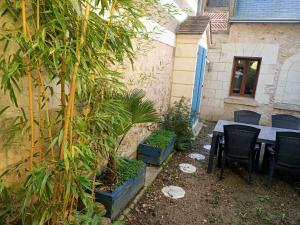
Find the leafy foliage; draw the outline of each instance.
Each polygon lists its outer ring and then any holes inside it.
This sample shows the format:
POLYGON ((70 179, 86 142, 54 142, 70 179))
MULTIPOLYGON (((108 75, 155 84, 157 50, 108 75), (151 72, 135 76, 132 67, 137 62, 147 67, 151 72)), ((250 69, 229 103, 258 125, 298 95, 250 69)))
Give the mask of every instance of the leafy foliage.
POLYGON ((180 101, 175 103, 173 107, 172 106, 164 116, 162 124, 162 127, 167 130, 173 131, 176 134, 175 147, 178 150, 184 150, 188 148, 190 146, 193 135, 191 128, 190 120, 191 118, 190 107, 186 99, 182 98, 181 97, 180 101))
POLYGON ((153 102, 149 100, 145 99, 145 92, 142 90, 136 89, 134 89, 120 96, 120 100, 123 102, 126 112, 127 110, 130 114, 130 120, 128 120, 128 124, 126 128, 122 130, 120 130, 120 134, 123 134, 127 132, 133 125, 141 123, 149 123, 158 122, 159 118, 157 113, 153 102))
POLYGON ((154 131, 145 141, 146 144, 153 147, 158 148, 164 151, 169 144, 172 138, 176 138, 174 137, 176 136, 174 132, 161 129, 157 129, 159 130, 154 131))
POLYGON ((120 185, 127 181, 128 180, 137 176, 138 172, 144 165, 143 161, 139 160, 130 160, 123 158, 119 158, 118 160, 117 167, 118 181, 118 185, 120 185))
MULTIPOLYGON (((140 18, 153 16, 157 11, 153 9, 159 0, 128 0, 124 1, 114 0, 79 1, 67 0, 32 0, 12 1, 8 0, 3 3, 1 17, 11 18, 10 22, 4 23, 2 27, 4 31, 0 38, 4 53, 0 57, 1 89, 11 100, 10 109, 21 113, 12 122, 12 128, 8 129, 10 138, 16 133, 27 134, 31 140, 29 158, 8 169, 5 173, 21 173, 23 178, 18 183, 18 189, 8 189, 1 184, 0 189, 1 206, 2 211, 0 216, 1 224, 100 224, 100 218, 94 211, 93 193, 95 182, 90 182, 90 177, 94 177, 99 169, 100 159, 114 152, 119 145, 119 135, 126 134, 133 124, 156 121, 156 114, 152 103, 144 99, 144 93, 135 90, 126 95, 126 87, 122 82, 122 74, 114 69, 125 60, 134 61, 135 51, 132 39, 147 38, 148 34, 140 18), (21 105, 19 96, 28 96, 29 103, 25 111, 21 105), (53 116, 50 115, 50 107, 58 112, 53 116), (82 211, 78 206, 78 200, 82 200, 82 211), (49 100, 57 97, 61 102, 49 100), (33 102, 37 98, 37 106, 33 107, 33 102), (56 92, 60 87, 60 97, 56 92), (22 92, 28 87, 27 94, 22 92), (25 86, 23 80, 28 80, 25 86)), ((0 113, 5 114, 6 106, 0 113)), ((4 127, 0 132, 5 133, 4 127)))

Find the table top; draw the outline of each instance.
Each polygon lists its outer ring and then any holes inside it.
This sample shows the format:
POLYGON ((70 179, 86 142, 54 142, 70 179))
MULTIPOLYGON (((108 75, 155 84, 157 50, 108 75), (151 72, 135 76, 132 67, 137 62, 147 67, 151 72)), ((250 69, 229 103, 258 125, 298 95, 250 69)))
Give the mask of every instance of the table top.
POLYGON ((279 128, 266 126, 256 125, 241 123, 235 122, 233 121, 219 120, 216 125, 213 131, 214 135, 223 135, 224 131, 224 125, 245 125, 257 128, 261 130, 259 135, 258 138, 258 142, 271 143, 275 143, 276 137, 276 132, 295 132, 300 133, 300 130, 296 130, 279 128))

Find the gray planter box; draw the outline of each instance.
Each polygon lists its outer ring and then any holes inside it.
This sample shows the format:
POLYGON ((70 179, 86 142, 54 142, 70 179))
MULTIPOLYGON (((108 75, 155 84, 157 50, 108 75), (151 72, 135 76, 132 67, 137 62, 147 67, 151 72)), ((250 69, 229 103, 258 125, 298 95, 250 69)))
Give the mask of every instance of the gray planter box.
POLYGON ((162 164, 171 153, 172 152, 174 148, 175 138, 171 138, 167 147, 165 147, 167 148, 162 150, 159 148, 153 147, 148 145, 143 141, 139 144, 138 149, 138 159, 143 161, 146 163, 158 166, 162 164))
POLYGON ((138 172, 137 176, 133 178, 128 180, 124 183, 116 188, 113 192, 102 192, 95 190, 95 201, 102 203, 105 207, 107 211, 106 215, 105 216, 112 219, 115 219, 126 207, 134 198, 139 191, 141 190, 145 183, 146 167, 145 163, 144 165, 138 172))

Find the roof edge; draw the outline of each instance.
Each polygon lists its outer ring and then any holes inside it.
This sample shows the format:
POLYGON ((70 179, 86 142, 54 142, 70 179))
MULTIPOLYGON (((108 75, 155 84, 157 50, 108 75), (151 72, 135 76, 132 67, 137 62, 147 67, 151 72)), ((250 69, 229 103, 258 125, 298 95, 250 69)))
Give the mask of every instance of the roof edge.
POLYGON ((300 23, 300 18, 296 18, 292 19, 288 18, 260 18, 235 18, 233 17, 229 19, 230 24, 231 23, 300 23))

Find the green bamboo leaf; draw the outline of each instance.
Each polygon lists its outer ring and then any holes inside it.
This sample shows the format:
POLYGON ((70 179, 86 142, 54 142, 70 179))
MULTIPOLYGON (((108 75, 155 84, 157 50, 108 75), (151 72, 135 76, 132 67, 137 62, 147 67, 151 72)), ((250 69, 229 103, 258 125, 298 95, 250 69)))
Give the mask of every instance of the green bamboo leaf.
POLYGON ((0 112, 0 116, 9 108, 11 107, 9 106, 7 106, 3 108, 0 112))
POLYGON ((63 129, 61 129, 58 137, 58 145, 61 145, 64 133, 63 129))
POLYGON ((48 150, 49 150, 55 146, 58 142, 58 137, 55 137, 51 143, 50 144, 48 148, 48 150))

